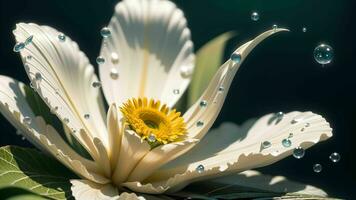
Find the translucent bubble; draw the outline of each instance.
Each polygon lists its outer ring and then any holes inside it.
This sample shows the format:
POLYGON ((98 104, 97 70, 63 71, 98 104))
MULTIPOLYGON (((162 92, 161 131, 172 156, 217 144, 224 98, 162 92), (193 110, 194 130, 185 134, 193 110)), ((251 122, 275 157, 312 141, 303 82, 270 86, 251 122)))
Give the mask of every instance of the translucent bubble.
POLYGON ((305 27, 303 27, 302 30, 304 33, 307 32, 307 28, 305 27))
POLYGON ((241 55, 238 53, 233 53, 230 58, 233 62, 237 64, 238 63, 241 61, 241 55))
POLYGON ((325 64, 329 64, 332 60, 334 56, 334 52, 332 47, 326 44, 321 44, 315 48, 314 51, 314 58, 318 63, 323 65, 325 64))
POLYGON ((178 95, 180 93, 179 89, 174 89, 173 92, 173 94, 178 95))
POLYGON ((16 43, 13 49, 14 52, 19 52, 23 49, 25 48, 25 44, 22 42, 18 42, 20 43, 16 43))
POLYGON ((90 114, 84 114, 84 118, 86 119, 90 119, 90 114))
POLYGON ((204 172, 205 168, 204 166, 200 164, 200 165, 197 166, 196 169, 197 172, 200 173, 204 172))
POLYGON ((27 45, 31 44, 33 39, 33 35, 31 35, 25 40, 24 44, 27 45))
POLYGON ((200 103, 200 107, 203 108, 207 106, 208 104, 206 100, 202 100, 200 103))
POLYGON ((200 127, 204 125, 204 122, 200 121, 199 120, 196 124, 197 127, 200 127))
POLYGON ((330 160, 335 163, 340 161, 341 157, 339 153, 335 152, 333 153, 329 156, 329 158, 330 160))
POLYGON ((92 85, 94 88, 98 88, 101 87, 102 83, 101 85, 101 82, 96 81, 92 83, 92 85))
POLYGON ((118 79, 119 75, 119 74, 116 68, 112 68, 110 71, 110 77, 114 80, 118 79))
POLYGON ((320 164, 314 164, 313 167, 313 171, 317 173, 320 173, 322 170, 322 165, 320 164))
POLYGON ((265 149, 271 147, 271 142, 267 141, 263 141, 265 142, 262 142, 261 147, 262 145, 262 149, 265 149))
POLYGON ((154 134, 150 134, 147 138, 148 142, 152 143, 155 142, 156 142, 156 138, 154 134))
POLYGON ((282 145, 285 147, 290 147, 292 143, 290 139, 288 138, 282 140, 282 145))
POLYGON ((111 32, 109 28, 107 27, 103 27, 100 32, 101 36, 104 38, 106 38, 110 36, 111 34, 111 32))
POLYGON ((98 65, 105 63, 105 58, 101 56, 98 56, 96 59, 97 64, 100 64, 98 65))
POLYGON ((305 150, 301 147, 296 147, 293 151, 293 156, 298 159, 302 159, 300 158, 304 157, 305 153, 305 150))
POLYGON ((272 27, 273 30, 276 31, 278 27, 275 23, 272 27))
POLYGON ((258 21, 260 17, 258 12, 252 12, 251 15, 251 20, 256 21, 258 21))
POLYGON ((66 40, 66 36, 62 33, 61 32, 58 36, 58 39, 62 42, 64 42, 66 40))

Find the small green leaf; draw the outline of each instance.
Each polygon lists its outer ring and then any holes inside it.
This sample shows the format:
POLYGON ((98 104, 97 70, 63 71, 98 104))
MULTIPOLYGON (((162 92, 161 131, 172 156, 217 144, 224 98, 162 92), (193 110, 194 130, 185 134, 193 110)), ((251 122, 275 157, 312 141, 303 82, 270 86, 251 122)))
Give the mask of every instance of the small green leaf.
POLYGON ((71 185, 69 180, 77 177, 60 163, 54 159, 33 149, 10 146, 0 147, 0 188, 11 187, 17 187, 51 199, 65 199, 72 198, 70 189, 71 185))
POLYGON ((236 34, 233 32, 227 32, 218 36, 207 43, 202 47, 198 51, 196 55, 196 63, 195 70, 193 76, 188 93, 188 106, 192 105, 200 96, 203 92, 207 86, 217 70, 219 68, 223 61, 222 61, 224 54, 225 47, 228 40, 232 38, 236 34))
POLYGON ((0 189, 0 196, 2 200, 44 200, 48 199, 32 193, 22 189, 13 187, 10 187, 6 188, 0 189))

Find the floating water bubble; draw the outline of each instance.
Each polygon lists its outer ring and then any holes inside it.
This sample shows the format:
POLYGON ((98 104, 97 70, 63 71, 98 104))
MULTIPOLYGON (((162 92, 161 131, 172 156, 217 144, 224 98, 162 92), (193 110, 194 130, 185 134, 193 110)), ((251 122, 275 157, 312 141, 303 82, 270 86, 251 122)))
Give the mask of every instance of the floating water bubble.
POLYGON ((174 89, 173 92, 173 94, 178 95, 180 93, 179 89, 174 89))
POLYGON ((110 36, 111 34, 111 32, 109 28, 107 27, 103 27, 100 32, 101 36, 104 38, 106 38, 110 36))
POLYGON ((197 127, 200 127, 204 125, 204 122, 200 121, 199 120, 196 124, 197 127))
POLYGON ((204 172, 205 168, 204 166, 200 164, 200 165, 197 166, 196 169, 197 172, 200 173, 204 172))
POLYGON ((332 47, 326 44, 321 44, 315 48, 314 51, 314 58, 318 63, 323 65, 328 64, 331 62, 334 56, 334 52, 332 47))
POLYGON ((271 147, 271 142, 267 141, 265 141, 261 143, 262 150, 263 149, 265 149, 271 147))
POLYGON ((31 44, 33 39, 33 35, 31 35, 25 40, 24 44, 27 45, 31 44))
POLYGON ((105 58, 102 56, 98 56, 96 59, 97 64, 100 64, 98 65, 105 63, 105 58))
POLYGON ((148 142, 152 143, 155 142, 156 142, 156 138, 154 134, 150 134, 147 138, 148 142))
POLYGON ((304 157, 305 153, 305 150, 301 147, 296 147, 293 151, 293 156, 298 159, 302 159, 300 158, 304 157))
POLYGON ((278 27, 275 23, 272 27, 273 30, 276 31, 278 27))
POLYGON ((42 80, 42 76, 41 73, 37 72, 36 74, 35 72, 35 80, 37 81, 41 81, 42 80))
POLYGON ((320 173, 322 170, 322 165, 320 164, 314 164, 313 167, 313 171, 317 173, 320 173))
POLYGON ((28 125, 30 125, 32 121, 32 119, 30 117, 26 116, 25 116, 23 120, 24 123, 28 125))
POLYGON ((110 73, 110 77, 115 80, 118 79, 119 75, 119 74, 116 68, 111 68, 110 73))
POLYGON ((90 114, 84 114, 84 118, 86 119, 90 119, 90 114))
POLYGON ((258 21, 260 17, 258 12, 252 12, 251 15, 251 20, 256 21, 258 21))
POLYGON ((224 87, 222 86, 221 85, 218 89, 219 92, 223 92, 224 91, 224 87))
POLYGON ((290 139, 288 138, 282 140, 282 145, 287 148, 288 147, 290 147, 292 143, 290 139))
POLYGON ((233 62, 237 64, 240 63, 241 59, 241 55, 239 53, 235 53, 235 52, 231 54, 230 58, 233 62))
POLYGON ((66 40, 66 36, 62 33, 61 32, 58 36, 59 41, 64 42, 66 40))
POLYGON ((112 52, 111 55, 111 62, 114 64, 118 64, 119 62, 119 57, 117 53, 116 52, 112 52))
POLYGON ((97 88, 101 87, 102 84, 100 83, 102 82, 96 81, 92 83, 92 87, 97 88))
POLYGON ((192 74, 192 67, 184 66, 183 65, 180 69, 180 73, 183 78, 187 78, 191 76, 192 74))
POLYGON ((208 103, 206 100, 202 100, 200 103, 200 107, 202 108, 207 107, 208 103))
POLYGON ((335 163, 340 161, 341 157, 339 153, 335 152, 333 153, 329 156, 329 158, 330 160, 335 163))
POLYGON ((25 44, 23 42, 19 42, 17 43, 16 43, 13 49, 14 52, 19 52, 23 49, 25 48, 25 44))
POLYGON ((307 28, 305 27, 303 27, 302 30, 304 33, 307 32, 307 28))

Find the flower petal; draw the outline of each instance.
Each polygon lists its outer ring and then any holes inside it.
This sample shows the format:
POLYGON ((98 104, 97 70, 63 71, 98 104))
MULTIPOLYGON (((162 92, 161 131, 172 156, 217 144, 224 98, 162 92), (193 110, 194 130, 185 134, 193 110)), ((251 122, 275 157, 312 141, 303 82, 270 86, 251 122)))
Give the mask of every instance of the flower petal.
POLYGON ((104 39, 101 54, 106 59, 105 63, 100 65, 100 78, 103 84, 104 93, 109 104, 114 103, 120 105, 124 102, 133 97, 144 97, 158 99, 169 106, 173 106, 184 92, 190 81, 194 66, 193 44, 190 39, 190 32, 187 27, 187 23, 182 11, 175 6, 173 2, 161 0, 125 0, 117 4, 114 15, 110 22, 109 27, 111 34, 108 38, 104 39), (119 73, 118 77, 112 76, 112 70, 119 73), (158 82, 162 87, 157 87, 158 82))
POLYGON ((46 124, 42 117, 35 117, 26 100, 24 88, 24 84, 8 77, 0 76, 0 111, 17 129, 21 131, 24 136, 27 139, 37 147, 42 150, 49 153, 55 157, 61 162, 80 176, 98 182, 107 182, 107 179, 97 174, 97 168, 95 163, 82 157, 78 154, 66 143, 52 126, 46 124))
MULTIPOLYGON (((27 38, 32 37, 32 42, 26 45, 24 49, 20 51, 25 67, 27 73, 35 89, 47 104, 57 115, 65 123, 73 130, 73 134, 79 142, 83 143, 78 130, 85 129, 92 139, 96 137, 100 138, 107 147, 108 142, 104 117, 104 112, 103 104, 100 92, 97 88, 92 87, 92 83, 98 80, 93 69, 84 53, 80 51, 76 43, 72 41, 69 37, 65 37, 65 41, 58 38, 61 33, 50 27, 33 24, 19 23, 13 32, 17 42, 24 42, 27 38), (84 117, 88 113, 90 117, 84 117)), ((91 153, 86 144, 82 144, 87 150, 91 153)))
POLYGON ((74 179, 70 181, 72 185, 71 189, 72 193, 72 195, 76 198, 74 199, 97 200, 110 200, 119 199, 119 194, 118 189, 113 186, 109 183, 110 184, 99 184, 86 180, 76 180, 74 179))
POLYGON ((134 131, 126 129, 123 134, 121 144, 120 150, 119 157, 117 161, 116 167, 112 176, 113 181, 117 185, 119 185, 127 179, 131 172, 140 160, 149 152, 151 148, 147 141, 141 139, 134 131))
POLYGON ((268 165, 278 161, 292 154, 294 149, 299 146, 306 149, 321 141, 325 140, 332 136, 332 130, 326 120, 319 115, 309 112, 292 112, 284 115, 282 120, 273 121, 275 119, 275 114, 270 114, 261 118, 251 126, 251 122, 244 124, 241 128, 233 124, 223 124, 217 129, 213 130, 202 139, 191 151, 168 164, 156 172, 146 181, 157 184, 160 182, 166 186, 180 188, 191 182, 237 172, 268 165), (289 147, 282 144, 282 140, 288 138, 291 142, 289 147), (272 144, 268 147, 263 147, 262 144, 265 140, 272 144), (195 169, 200 165, 204 166, 204 171, 199 171, 195 169), (295 123, 296 119, 299 122, 295 123), (290 133, 293 133, 292 138, 290 133))
POLYGON ((117 161, 121 147, 122 135, 124 131, 124 130, 121 129, 125 127, 124 126, 120 126, 120 114, 117 108, 116 104, 112 104, 109 108, 109 110, 107 116, 107 125, 110 149, 109 150, 109 155, 111 163, 111 168, 114 169, 117 162, 117 161))

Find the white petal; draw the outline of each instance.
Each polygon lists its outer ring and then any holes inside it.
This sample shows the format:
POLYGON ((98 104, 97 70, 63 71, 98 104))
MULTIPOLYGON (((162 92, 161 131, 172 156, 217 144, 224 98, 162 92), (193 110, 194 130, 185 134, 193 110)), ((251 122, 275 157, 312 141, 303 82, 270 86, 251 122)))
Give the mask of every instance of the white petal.
MULTIPOLYGON (((34 24, 19 23, 13 32, 17 42, 24 42, 28 37, 33 36, 32 42, 29 44, 20 52, 23 59, 26 71, 36 90, 42 98, 52 110, 56 112, 57 116, 63 121, 70 121, 66 124, 72 129, 77 131, 73 135, 82 143, 79 133, 79 129, 85 129, 92 139, 96 137, 100 138, 107 147, 108 142, 106 134, 106 129, 104 117, 104 111, 102 99, 100 95, 100 91, 96 88, 92 87, 92 83, 98 80, 93 69, 84 53, 80 51, 76 43, 75 44, 67 35, 65 41, 61 41, 58 37, 60 33, 54 29, 46 26, 41 26, 34 24), (84 114, 89 114, 91 118, 85 119, 84 114), (40 80, 36 80, 36 76, 41 76, 40 80), (25 59, 29 55, 33 57, 30 59, 25 59)), ((87 150, 91 153, 86 144, 82 144, 87 150)))
POLYGON ((114 169, 115 168, 121 147, 121 144, 124 125, 120 126, 120 113, 117 108, 116 104, 112 104, 109 109, 108 113, 107 114, 107 125, 110 149, 109 150, 109 155, 112 169, 114 169))
POLYGON ((22 134, 33 144, 40 149, 51 154, 61 162, 80 176, 98 182, 107 182, 107 179, 97 174, 95 163, 82 157, 78 154, 66 143, 52 126, 47 125, 42 117, 35 117, 25 98, 24 91, 24 85, 17 81, 4 76, 0 76, 0 111, 17 129, 21 130, 22 134), (25 116, 31 118, 31 123, 27 124, 24 121, 25 116))
POLYGON ((240 128, 233 124, 224 124, 219 128, 211 131, 190 151, 186 154, 173 161, 154 173, 147 181, 155 183, 160 182, 165 186, 176 187, 181 187, 193 181, 214 177, 268 165, 278 161, 292 154, 294 149, 299 146, 306 149, 321 141, 325 140, 332 136, 332 130, 326 120, 319 115, 314 114, 310 112, 292 112, 284 115, 283 119, 277 123, 271 120, 276 115, 272 114, 264 116, 251 126, 251 121, 240 128), (282 140, 289 137, 290 132, 294 136, 289 138, 292 142, 290 147, 283 147, 282 140), (267 148, 261 148, 261 143, 268 140, 272 145, 267 148), (200 165, 204 165, 205 170, 200 172, 195 169, 200 165), (292 123, 293 119, 299 119, 299 123, 292 123), (163 180, 169 178, 167 182, 163 180))
POLYGON ((101 54, 106 59, 105 63, 100 66, 100 78, 103 84, 104 93, 109 104, 114 103, 120 105, 128 99, 134 97, 144 97, 158 99, 172 107, 184 92, 188 85, 191 79, 190 75, 184 74, 182 76, 181 70, 192 73, 194 66, 193 44, 190 39, 190 32, 187 27, 187 23, 182 11, 175 6, 173 2, 162 0, 124 0, 116 6, 114 15, 111 20, 109 26, 112 34, 103 43, 101 54), (116 70, 120 76, 116 79, 111 78, 110 73, 112 69, 116 70), (112 54, 120 60, 118 62, 112 60, 112 54), (179 94, 172 90, 179 89, 179 94), (157 83, 161 86, 157 88, 157 83))
POLYGON ((71 189, 72 193, 72 197, 73 196, 78 200, 84 199, 87 200, 116 200, 120 198, 119 194, 118 189, 113 186, 110 184, 99 184, 86 180, 76 180, 74 179, 70 181, 72 185, 71 189))
POLYGON ((131 172, 140 160, 149 152, 151 148, 149 144, 144 140, 143 140, 133 131, 129 130, 125 130, 123 134, 121 143, 119 156, 115 170, 112 176, 113 181, 118 185, 127 180, 128 177, 131 172))
POLYGON ((207 182, 219 183, 226 187, 224 188, 228 190, 229 186, 235 187, 236 186, 251 188, 259 190, 272 192, 277 193, 289 193, 309 195, 314 195, 323 197, 328 195, 322 190, 313 186, 291 181, 282 176, 273 176, 261 174, 260 172, 252 170, 248 170, 237 174, 219 178, 207 182))

